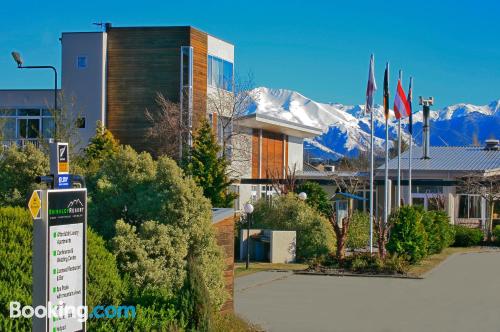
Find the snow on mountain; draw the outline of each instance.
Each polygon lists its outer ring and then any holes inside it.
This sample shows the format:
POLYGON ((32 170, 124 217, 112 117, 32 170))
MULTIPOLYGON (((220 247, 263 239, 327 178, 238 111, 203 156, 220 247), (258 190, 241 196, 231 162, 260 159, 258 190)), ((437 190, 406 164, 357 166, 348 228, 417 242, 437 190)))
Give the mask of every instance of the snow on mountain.
MULTIPOLYGON (((368 151, 370 139, 370 116, 364 113, 364 105, 345 105, 337 103, 319 103, 294 91, 283 89, 274 89, 259 87, 252 92, 253 102, 248 109, 248 113, 255 112, 305 125, 321 128, 323 134, 313 138, 305 140, 305 148, 312 156, 327 159, 337 159, 345 155, 353 156, 362 151, 368 151)), ((449 106, 437 111, 431 111, 431 145, 462 145, 471 144, 474 134, 481 142, 492 136, 500 137, 500 99, 487 105, 479 106, 467 104, 460 104, 449 106)), ((375 148, 377 154, 383 153, 385 137, 385 119, 382 105, 376 105, 374 112, 375 136, 375 148)), ((422 112, 417 110, 414 114, 414 139, 416 144, 421 144, 422 112)), ((395 139, 397 131, 397 124, 392 109, 389 124, 390 139, 395 139)), ((407 133, 407 120, 402 120, 403 131, 407 133)), ((414 101, 414 109, 418 105, 414 101)))

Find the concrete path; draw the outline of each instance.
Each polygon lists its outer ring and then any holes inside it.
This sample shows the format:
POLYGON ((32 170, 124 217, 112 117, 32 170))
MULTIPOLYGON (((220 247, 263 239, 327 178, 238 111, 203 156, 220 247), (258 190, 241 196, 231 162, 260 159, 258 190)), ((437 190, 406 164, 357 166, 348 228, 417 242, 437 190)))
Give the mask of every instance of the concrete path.
POLYGON ((500 332, 500 252, 493 252, 462 254, 452 256, 428 274, 424 280, 350 277, 315 276, 295 275, 290 272, 261 272, 236 279, 235 290, 235 304, 236 312, 250 321, 259 325, 268 331, 301 331, 378 332, 423 332, 428 331, 449 332, 500 332))

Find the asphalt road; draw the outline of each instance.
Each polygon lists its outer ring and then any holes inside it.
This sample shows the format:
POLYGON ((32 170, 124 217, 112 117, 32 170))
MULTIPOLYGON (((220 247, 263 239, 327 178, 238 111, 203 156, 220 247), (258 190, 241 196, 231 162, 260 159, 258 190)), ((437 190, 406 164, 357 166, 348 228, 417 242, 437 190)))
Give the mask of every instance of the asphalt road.
POLYGON ((413 332, 435 331, 440 332, 486 332, 491 331, 500 332, 500 252, 488 252, 453 255, 432 271, 422 280, 382 278, 347 277, 293 275, 289 272, 262 272, 235 279, 235 309, 238 314, 259 325, 267 331, 301 331, 378 332, 413 332))

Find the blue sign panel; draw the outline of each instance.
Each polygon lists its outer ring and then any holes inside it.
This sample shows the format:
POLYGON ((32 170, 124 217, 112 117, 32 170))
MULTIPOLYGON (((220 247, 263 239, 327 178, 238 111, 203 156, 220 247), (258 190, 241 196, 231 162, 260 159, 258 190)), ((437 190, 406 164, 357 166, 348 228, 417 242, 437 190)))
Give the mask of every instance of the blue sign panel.
POLYGON ((57 178, 56 184, 56 188, 62 189, 66 188, 70 188, 70 176, 68 175, 58 175, 57 178))

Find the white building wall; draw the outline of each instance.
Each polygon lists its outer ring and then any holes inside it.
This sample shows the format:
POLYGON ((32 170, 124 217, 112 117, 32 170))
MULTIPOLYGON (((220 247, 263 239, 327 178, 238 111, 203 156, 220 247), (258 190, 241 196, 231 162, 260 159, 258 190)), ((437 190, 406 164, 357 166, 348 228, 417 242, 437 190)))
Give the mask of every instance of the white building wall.
POLYGON ((71 104, 71 110, 75 116, 85 117, 85 128, 80 129, 80 138, 82 147, 86 145, 91 137, 95 134, 96 122, 101 121, 104 125, 106 122, 105 114, 106 92, 106 70, 107 34, 104 32, 88 32, 84 33, 63 33, 61 38, 62 46, 62 91, 66 104, 71 104))
POLYGON ((291 263, 295 262, 296 256, 296 231, 277 231, 273 230, 271 233, 270 263, 291 263))
POLYGON ((292 171, 294 166, 296 167, 296 171, 303 171, 303 139, 299 137, 292 136, 288 136, 288 165, 292 171))
POLYGON ((208 34, 207 39, 207 51, 209 55, 212 55, 228 61, 234 64, 234 45, 220 39, 214 37, 208 34))

